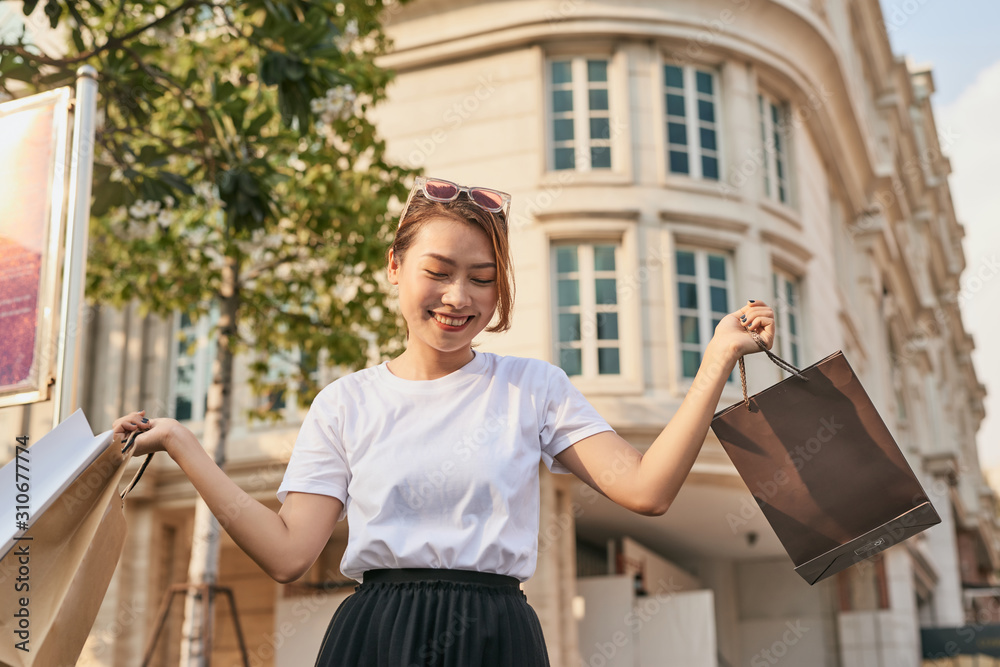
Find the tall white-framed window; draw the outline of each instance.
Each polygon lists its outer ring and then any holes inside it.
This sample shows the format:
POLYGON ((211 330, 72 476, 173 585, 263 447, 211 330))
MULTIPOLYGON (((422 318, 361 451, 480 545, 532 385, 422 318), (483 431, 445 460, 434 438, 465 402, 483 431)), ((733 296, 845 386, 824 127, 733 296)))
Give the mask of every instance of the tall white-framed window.
POLYGON ((790 196, 788 174, 788 145, 789 125, 786 105, 779 103, 765 94, 758 94, 761 139, 765 161, 763 170, 764 188, 765 195, 772 200, 786 204, 790 203, 790 196))
POLYGON ((776 268, 772 273, 772 289, 777 328, 781 333, 776 339, 777 348, 773 351, 779 356, 797 367, 801 367, 801 345, 802 337, 801 330, 800 279, 793 275, 776 268))
POLYGON ((719 180, 719 150, 718 77, 714 71, 704 68, 666 63, 663 67, 663 87, 666 134, 666 157, 668 173, 709 180, 719 180))
POLYGON ((555 348, 557 363, 569 376, 596 377, 621 375, 621 337, 619 329, 620 304, 618 298, 618 291, 621 244, 609 242, 589 243, 559 243, 552 246, 554 274, 556 333, 555 348))
POLYGON ((551 142, 550 165, 551 170, 574 170, 578 171, 607 170, 612 169, 612 116, 610 86, 610 59, 606 57, 577 57, 553 58, 549 63, 549 98, 551 142))
POLYGON ((715 328, 731 309, 732 279, 732 258, 728 252, 690 247, 679 247, 675 254, 677 291, 678 335, 681 375, 685 378, 693 378, 696 374, 708 343, 714 334, 715 328))
POLYGON ((207 408, 207 395, 211 380, 212 365, 217 352, 217 338, 211 334, 219 316, 218 307, 213 305, 208 314, 193 322, 187 314, 179 313, 176 334, 176 361, 174 373, 173 410, 173 417, 179 421, 203 421, 207 408))

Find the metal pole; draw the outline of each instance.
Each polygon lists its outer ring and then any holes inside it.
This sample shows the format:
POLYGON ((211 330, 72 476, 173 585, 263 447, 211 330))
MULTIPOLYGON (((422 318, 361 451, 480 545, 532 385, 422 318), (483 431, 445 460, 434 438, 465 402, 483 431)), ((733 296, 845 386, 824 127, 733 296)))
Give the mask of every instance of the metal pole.
POLYGON ((81 324, 80 311, 83 302, 93 168, 98 83, 98 71, 89 64, 78 69, 74 113, 74 123, 66 232, 66 244, 61 295, 57 365, 57 376, 53 410, 53 426, 58 425, 70 414, 75 402, 77 349, 81 324))

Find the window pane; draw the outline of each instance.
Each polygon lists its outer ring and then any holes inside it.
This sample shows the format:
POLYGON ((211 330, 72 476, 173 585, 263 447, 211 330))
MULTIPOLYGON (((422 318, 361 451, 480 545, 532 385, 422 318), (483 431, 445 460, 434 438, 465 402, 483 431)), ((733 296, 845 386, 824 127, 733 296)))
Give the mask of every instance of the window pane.
POLYGON ((564 112, 573 110, 572 90, 555 90, 553 93, 553 112, 564 112))
POLYGON ((695 275, 695 256, 693 252, 687 251, 677 251, 676 254, 677 274, 681 275, 695 275))
POLYGON ((557 268, 558 272, 563 273, 574 272, 578 270, 577 255, 577 246, 559 246, 557 249, 557 268))
POLYGON ((558 280, 558 306, 570 306, 579 305, 579 282, 576 280, 558 280))
POLYGON ((618 322, 618 317, 617 313, 597 313, 597 338, 600 340, 617 340, 619 337, 618 322))
POLYGON ((588 80, 591 82, 607 82, 607 61, 603 60, 587 60, 588 80))
POLYGON ((611 152, 609 147, 591 147, 591 167, 594 169, 600 169, 611 168, 611 152))
POLYGON ((685 343, 700 344, 700 335, 697 317, 682 315, 680 318, 681 338, 681 342, 685 343))
POLYGON ((696 83, 697 91, 704 94, 711 95, 713 94, 713 78, 711 74, 697 70, 696 75, 696 83))
POLYGON ((610 118, 591 118, 589 122, 590 124, 590 138, 595 139, 609 139, 611 135, 610 132, 610 118))
POLYGON ((718 180, 718 163, 717 159, 713 157, 703 156, 702 161, 702 167, 703 177, 707 179, 718 180))
POLYGON ((791 358, 792 356, 791 362, 793 366, 798 367, 800 366, 799 359, 799 349, 798 344, 793 342, 791 346, 791 358))
POLYGON ((700 128, 700 144, 703 149, 712 150, 716 150, 716 134, 715 130, 707 128, 700 128))
POLYGON ((570 61, 557 61, 552 63, 552 80, 554 84, 570 83, 572 78, 571 69, 571 65, 570 61))
POLYGON ((187 398, 177 396, 175 404, 175 414, 174 418, 178 421, 184 421, 192 419, 192 402, 187 398))
POLYGON ((560 349, 560 367, 569 375, 580 375, 582 371, 582 355, 580 349, 560 349))
POLYGON ((670 151, 669 155, 670 171, 674 173, 681 173, 685 174, 689 173, 688 156, 686 152, 674 151, 670 151))
POLYGON ((696 351, 685 350, 682 351, 683 373, 684 377, 694 377, 696 374, 700 364, 701 356, 700 352, 696 351))
POLYGON ((793 307, 796 305, 795 292, 793 283, 790 281, 785 281, 786 300, 789 307, 793 307))
POLYGON ((594 268, 598 271, 611 271, 615 270, 615 246, 607 245, 602 245, 598 246, 594 246, 594 268))
POLYGON ((725 257, 718 255, 708 255, 709 273, 709 277, 714 280, 726 280, 726 274, 725 257))
POLYGON ((595 293, 596 304, 601 305, 612 305, 617 303, 617 297, 616 280, 613 278, 608 279, 600 278, 595 280, 595 293))
POLYGON ((555 148, 555 169, 571 169, 575 168, 575 156, 573 148, 555 148))
POLYGON ((554 136, 553 136, 555 141, 568 141, 574 139, 574 123, 572 119, 556 119, 553 123, 554 136))
POLYGON ((795 315, 789 312, 788 318, 789 332, 792 335, 797 335, 797 319, 795 315))
POLYGON ((589 91, 589 106, 590 110, 609 110, 608 99, 608 91, 605 89, 593 89, 589 91))
POLYGON ((683 95, 675 94, 666 94, 666 106, 667 114, 671 116, 676 116, 685 117, 685 112, 684 99, 683 95))
POLYGON ((580 314, 576 313, 563 313, 559 315, 559 342, 577 341, 581 339, 580 332, 580 314))
POLYGON ((727 296, 726 289, 722 287, 712 286, 710 288, 710 293, 711 307, 713 312, 722 313, 728 313, 727 300, 727 296))
POLYGON ((666 65, 664 68, 664 75, 665 85, 670 87, 683 88, 683 74, 681 68, 673 65, 666 65))
POLYGON ((598 348, 598 370, 599 374, 620 374, 619 348, 598 348))
POLYGON ((669 143, 674 144, 687 145, 687 133, 686 126, 680 123, 672 123, 668 123, 668 139, 669 143))
POLYGON ((700 120, 708 122, 714 122, 715 118, 714 113, 714 104, 710 101, 702 100, 698 100, 698 112, 700 120))
POLYGON ((697 308, 697 289, 695 283, 682 282, 678 282, 678 300, 680 308, 697 308))

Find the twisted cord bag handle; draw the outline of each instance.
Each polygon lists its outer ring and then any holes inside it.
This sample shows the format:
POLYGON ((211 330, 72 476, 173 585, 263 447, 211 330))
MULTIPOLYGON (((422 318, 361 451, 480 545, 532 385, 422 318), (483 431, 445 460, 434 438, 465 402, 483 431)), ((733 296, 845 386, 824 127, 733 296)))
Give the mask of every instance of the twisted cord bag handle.
MULTIPOLYGON (((808 378, 801 374, 801 370, 771 352, 763 342, 759 335, 754 331, 747 331, 761 349, 777 366, 803 380, 808 382, 808 378)), ((744 403, 748 411, 750 411, 750 404, 747 390, 745 366, 743 357, 741 356, 738 361, 744 403)))
MULTIPOLYGON (((140 468, 126 487, 120 494, 121 501, 124 501, 127 495, 136 485, 152 459, 154 453, 148 453, 140 468)), ((131 435, 122 449, 122 453, 127 452, 134 444, 135 440, 139 433, 137 429, 131 435)))

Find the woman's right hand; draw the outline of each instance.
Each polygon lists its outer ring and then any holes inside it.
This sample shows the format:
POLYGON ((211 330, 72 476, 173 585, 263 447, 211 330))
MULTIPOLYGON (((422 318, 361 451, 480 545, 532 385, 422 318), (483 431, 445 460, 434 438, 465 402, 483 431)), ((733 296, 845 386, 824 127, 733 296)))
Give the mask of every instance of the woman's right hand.
POLYGON ((140 456, 159 451, 167 451, 167 442, 181 425, 175 420, 167 418, 159 418, 150 420, 145 417, 145 410, 128 414, 115 421, 113 427, 113 436, 116 441, 124 442, 128 438, 136 431, 140 433, 136 438, 134 456, 140 456))

